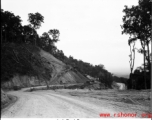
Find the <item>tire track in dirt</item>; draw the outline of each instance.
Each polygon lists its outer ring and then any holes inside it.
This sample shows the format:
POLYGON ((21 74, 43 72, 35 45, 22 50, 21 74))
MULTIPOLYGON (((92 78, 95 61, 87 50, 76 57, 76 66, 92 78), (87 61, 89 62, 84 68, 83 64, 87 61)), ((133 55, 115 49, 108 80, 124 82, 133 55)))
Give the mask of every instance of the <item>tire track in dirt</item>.
POLYGON ((95 99, 95 98, 84 97, 72 96, 67 93, 63 94, 65 93, 56 92, 52 90, 35 91, 31 92, 25 92, 22 90, 18 91, 13 91, 9 92, 10 95, 17 96, 18 98, 17 102, 14 104, 8 107, 1 115, 2 118, 100 118, 99 114, 102 113, 110 113, 111 115, 115 113, 122 112, 129 112, 134 111, 135 113, 135 110, 119 107, 116 105, 112 105, 112 100, 109 104, 109 101, 95 99))

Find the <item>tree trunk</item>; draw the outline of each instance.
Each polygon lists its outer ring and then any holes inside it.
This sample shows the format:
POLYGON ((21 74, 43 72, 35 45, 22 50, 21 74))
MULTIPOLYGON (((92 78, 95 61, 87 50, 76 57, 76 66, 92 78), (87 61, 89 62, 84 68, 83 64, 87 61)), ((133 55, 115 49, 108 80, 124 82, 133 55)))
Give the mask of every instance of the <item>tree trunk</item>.
POLYGON ((135 45, 135 43, 134 41, 133 48, 132 50, 131 48, 131 44, 130 47, 130 54, 131 52, 130 59, 130 69, 131 71, 130 76, 131 84, 131 88, 132 90, 134 85, 132 77, 134 65, 135 59, 135 47, 134 49, 135 45), (133 54, 133 58, 132 59, 132 54, 133 54), (132 52, 133 50, 133 53, 132 52))
POLYGON ((49 89, 49 85, 46 78, 43 78, 44 82, 45 81, 47 88, 48 89, 49 89))
POLYGON ((47 89, 49 89, 49 85, 46 79, 45 80, 47 87, 47 89))
POLYGON ((143 58, 144 62, 144 78, 145 86, 144 84, 145 88, 146 89, 147 89, 146 76, 146 71, 145 66, 146 66, 145 62, 146 58, 145 51, 145 41, 141 40, 140 43, 141 41, 141 46, 142 46, 144 53, 143 51, 143 56, 144 60, 143 58))
POLYGON ((150 73, 150 57, 149 46, 149 42, 147 42, 147 49, 148 53, 147 58, 148 56, 147 62, 148 60, 148 69, 150 73))
MULTIPOLYGON (((135 47, 134 49, 135 44, 134 42, 133 49, 132 48, 133 52, 133 58, 132 69, 132 73, 133 71, 135 58, 135 47)), ((134 82, 135 83, 132 78, 132 86, 134 86, 134 82)), ((133 89, 133 87, 131 88, 133 89)))
POLYGON ((146 72, 145 65, 146 67, 145 60, 146 60, 145 53, 145 40, 144 43, 144 77, 145 85, 145 89, 147 89, 146 78, 146 72))

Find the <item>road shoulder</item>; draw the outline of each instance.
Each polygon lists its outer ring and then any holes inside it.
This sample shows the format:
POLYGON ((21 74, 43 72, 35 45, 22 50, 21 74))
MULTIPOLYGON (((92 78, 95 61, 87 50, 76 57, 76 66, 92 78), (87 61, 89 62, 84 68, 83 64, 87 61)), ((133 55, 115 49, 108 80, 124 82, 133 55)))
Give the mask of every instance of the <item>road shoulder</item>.
POLYGON ((1 107, 1 114, 5 112, 7 110, 14 104, 15 104, 15 103, 18 99, 18 97, 8 94, 7 97, 8 95, 9 101, 7 103, 2 106, 1 107))

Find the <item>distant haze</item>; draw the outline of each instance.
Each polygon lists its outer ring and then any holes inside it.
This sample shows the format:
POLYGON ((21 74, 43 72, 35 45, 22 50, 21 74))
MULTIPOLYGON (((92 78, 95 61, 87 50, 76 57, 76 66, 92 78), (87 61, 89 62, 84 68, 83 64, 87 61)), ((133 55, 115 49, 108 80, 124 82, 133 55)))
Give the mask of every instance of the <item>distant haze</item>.
MULTIPOLYGON (((79 60, 79 59, 94 65, 103 64, 108 71, 116 75, 121 76, 128 76, 130 72, 129 63, 129 56, 130 52, 128 44, 128 40, 129 36, 121 34, 121 27, 123 14, 124 4, 129 6, 138 4, 138 0, 1 0, 3 10, 12 11, 15 15, 19 15, 23 21, 22 23, 23 25, 28 24, 28 13, 33 13, 37 12, 41 13, 44 17, 44 22, 38 32, 40 36, 44 32, 48 32, 48 30, 53 29, 58 29, 60 32, 60 41, 56 45, 58 49, 62 50, 66 56, 70 55, 79 60)), ((135 68, 141 65, 143 61, 143 56, 138 53, 136 56, 135 64, 135 68)), ((137 42, 136 47, 139 48, 141 43, 137 42)))

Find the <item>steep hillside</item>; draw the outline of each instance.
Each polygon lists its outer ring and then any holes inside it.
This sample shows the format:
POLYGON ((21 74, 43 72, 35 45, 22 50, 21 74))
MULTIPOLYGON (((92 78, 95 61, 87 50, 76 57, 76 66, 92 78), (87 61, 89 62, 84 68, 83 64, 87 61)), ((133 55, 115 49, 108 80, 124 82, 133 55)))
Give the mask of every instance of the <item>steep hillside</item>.
POLYGON ((47 52, 45 52, 45 51, 41 49, 39 55, 40 53, 40 55, 44 60, 44 61, 48 63, 46 66, 48 66, 53 69, 52 74, 51 73, 52 77, 50 81, 50 84, 55 84, 70 83, 83 83, 87 81, 88 79, 85 77, 80 73, 72 68, 71 66, 67 65, 61 61, 57 59, 52 55, 47 52))
POLYGON ((1 109, 8 103, 9 103, 10 100, 9 99, 6 93, 5 94, 3 90, 1 90, 1 109))
POLYGON ((11 88, 14 86, 27 87, 31 86, 44 85, 49 84, 47 85, 56 84, 60 84, 65 83, 63 84, 74 83, 83 83, 87 81, 87 78, 85 77, 80 73, 75 70, 70 66, 57 59, 52 55, 36 46, 21 44, 16 44, 12 43, 5 45, 2 49, 2 57, 3 55, 2 62, 2 73, 1 71, 2 78, 1 80, 3 89, 4 88, 11 88))

